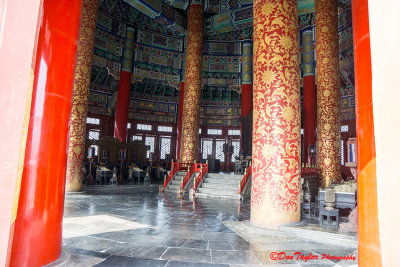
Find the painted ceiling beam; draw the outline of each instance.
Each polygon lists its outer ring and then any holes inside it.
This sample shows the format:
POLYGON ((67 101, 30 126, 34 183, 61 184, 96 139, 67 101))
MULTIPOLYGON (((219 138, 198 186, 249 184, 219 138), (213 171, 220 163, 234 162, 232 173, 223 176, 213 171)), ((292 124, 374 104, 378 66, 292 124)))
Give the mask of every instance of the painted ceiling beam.
POLYGON ((211 17, 205 20, 205 31, 206 35, 210 35, 224 33, 239 30, 244 28, 253 27, 253 6, 251 6, 239 8, 234 10, 225 12, 211 17))
POLYGON ((187 10, 188 6, 189 6, 190 0, 162 0, 166 3, 172 7, 184 10, 187 10))
MULTIPOLYGON (((239 30, 245 28, 252 27, 253 19, 253 11, 252 0, 223 0, 217 1, 217 5, 215 0, 205 0, 205 9, 207 13, 218 12, 224 10, 229 10, 227 11, 210 17, 205 20, 205 31, 206 35, 220 34, 234 31, 239 30), (241 7, 231 10, 234 6, 241 6, 241 7)), ((315 11, 315 0, 298 0, 298 14, 300 15, 313 12, 315 11)))
POLYGON ((186 18, 178 12, 172 7, 161 0, 123 0, 127 3, 146 15, 153 19, 157 22, 178 33, 184 34, 186 31, 186 18))
POLYGON ((218 0, 220 1, 212 0, 204 0, 204 12, 207 13, 214 14, 218 14, 226 12, 243 7, 250 6, 252 6, 253 2, 253 0, 218 0))

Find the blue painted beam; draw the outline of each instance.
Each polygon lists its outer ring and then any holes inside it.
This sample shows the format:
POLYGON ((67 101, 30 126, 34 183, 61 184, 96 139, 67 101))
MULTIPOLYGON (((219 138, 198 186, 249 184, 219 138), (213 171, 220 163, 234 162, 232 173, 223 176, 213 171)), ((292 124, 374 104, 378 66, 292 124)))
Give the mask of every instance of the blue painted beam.
POLYGON ((141 12, 146 15, 153 19, 157 22, 176 32, 183 34, 186 32, 186 18, 178 12, 172 7, 161 0, 124 0, 125 2, 134 7, 141 12))
POLYGON ((163 0, 164 2, 173 7, 176 8, 184 10, 187 10, 190 1, 188 0, 163 0))

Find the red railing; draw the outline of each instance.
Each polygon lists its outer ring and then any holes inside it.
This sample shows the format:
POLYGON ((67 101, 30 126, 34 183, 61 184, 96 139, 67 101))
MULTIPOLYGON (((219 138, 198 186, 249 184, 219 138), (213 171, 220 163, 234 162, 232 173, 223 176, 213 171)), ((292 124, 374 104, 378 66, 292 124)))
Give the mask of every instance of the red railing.
POLYGON ((191 177, 195 171, 196 170, 195 167, 196 164, 194 163, 195 164, 191 164, 189 168, 188 166, 188 170, 186 174, 182 180, 180 188, 180 191, 181 193, 189 181, 191 177))
POLYGON ((172 162, 171 165, 171 170, 169 174, 165 177, 164 182, 164 189, 166 189, 166 188, 169 183, 173 178, 175 175, 180 169, 180 163, 176 162, 172 162))
POLYGON ((185 170, 189 170, 189 168, 191 164, 192 163, 186 162, 179 162, 178 160, 179 167, 179 171, 185 170))
POLYGON ((250 165, 249 167, 245 169, 245 172, 243 177, 239 184, 239 187, 238 194, 242 194, 242 191, 247 183, 248 180, 251 175, 252 171, 252 166, 250 165))
POLYGON ((205 176, 208 172, 208 164, 196 163, 196 172, 199 172, 199 175, 196 177, 195 177, 193 185, 193 193, 195 193, 200 183, 201 183, 205 176))
POLYGON ((317 167, 316 165, 306 164, 302 164, 301 172, 301 176, 303 177, 308 176, 312 176, 317 175, 317 167))

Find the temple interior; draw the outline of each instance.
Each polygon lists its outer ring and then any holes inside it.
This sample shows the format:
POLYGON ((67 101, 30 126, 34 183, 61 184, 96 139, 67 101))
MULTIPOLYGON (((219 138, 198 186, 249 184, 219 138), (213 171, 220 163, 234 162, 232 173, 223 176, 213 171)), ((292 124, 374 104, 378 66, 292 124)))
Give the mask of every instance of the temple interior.
MULTIPOLYGON (((1 264, 8 266, 158 266, 228 267, 276 265, 394 266, 388 233, 379 229, 392 220, 378 216, 394 193, 386 179, 378 178, 378 164, 395 162, 390 153, 374 148, 384 140, 393 140, 397 130, 375 133, 374 124, 385 125, 377 117, 385 105, 371 105, 380 95, 374 95, 371 62, 374 45, 368 26, 374 22, 368 0, 95 0, 62 1, 46 0, 29 0, 34 15, 27 17, 32 25, 22 31, 25 42, 26 74, 30 81, 8 122, 15 133, 15 155, 9 159, 11 181, 4 194, 5 234, 0 236, 1 264)), ((388 127, 396 130, 397 117, 388 127)), ((386 173, 388 179, 397 175, 386 173)))

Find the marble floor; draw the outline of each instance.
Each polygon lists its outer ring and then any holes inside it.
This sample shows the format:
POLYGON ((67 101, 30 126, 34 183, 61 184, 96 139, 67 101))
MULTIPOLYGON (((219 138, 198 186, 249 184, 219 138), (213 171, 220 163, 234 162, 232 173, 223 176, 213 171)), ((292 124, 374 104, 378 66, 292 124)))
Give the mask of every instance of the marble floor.
POLYGON ((69 259, 61 265, 66 266, 169 266, 184 267, 223 266, 260 266, 273 264, 283 266, 323 266, 327 265, 346 266, 357 265, 357 252, 354 248, 302 241, 292 235, 278 231, 256 229, 249 225, 250 206, 248 201, 241 202, 229 200, 199 199, 192 200, 187 196, 180 199, 175 195, 167 195, 158 192, 158 186, 94 186, 90 188, 84 188, 84 193, 66 194, 63 228, 63 250, 69 259), (350 256, 355 258, 348 260, 335 260, 333 256, 350 256), (330 260, 326 258, 329 253, 330 260))

